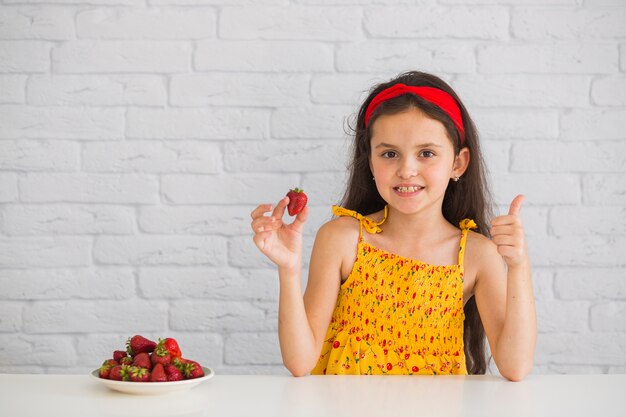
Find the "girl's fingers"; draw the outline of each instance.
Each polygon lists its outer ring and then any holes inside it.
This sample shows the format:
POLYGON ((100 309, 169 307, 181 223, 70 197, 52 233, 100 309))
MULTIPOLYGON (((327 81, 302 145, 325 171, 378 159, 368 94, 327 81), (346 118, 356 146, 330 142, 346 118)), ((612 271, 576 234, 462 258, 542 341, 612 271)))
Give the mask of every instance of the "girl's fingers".
POLYGON ((289 202, 289 197, 285 197, 279 201, 276 206, 272 214, 272 216, 276 218, 277 219, 282 219, 284 214, 284 212, 289 202))
POLYGON ((516 226, 510 225, 505 225, 503 226, 495 226, 490 229, 490 233, 492 237, 500 235, 511 235, 515 234, 516 230, 516 226))
POLYGON ((261 216, 265 213, 272 210, 272 204, 264 204, 257 206, 251 213, 251 218, 254 219, 261 216))
POLYGON ((252 228, 255 232, 267 230, 271 229, 277 222, 277 221, 274 217, 268 216, 263 216, 256 218, 252 223, 252 228), (262 228, 262 230, 258 229, 262 228))
POLYGON ((297 214, 292 224, 298 228, 298 229, 302 227, 306 221, 308 217, 308 206, 305 206, 301 212, 297 214))

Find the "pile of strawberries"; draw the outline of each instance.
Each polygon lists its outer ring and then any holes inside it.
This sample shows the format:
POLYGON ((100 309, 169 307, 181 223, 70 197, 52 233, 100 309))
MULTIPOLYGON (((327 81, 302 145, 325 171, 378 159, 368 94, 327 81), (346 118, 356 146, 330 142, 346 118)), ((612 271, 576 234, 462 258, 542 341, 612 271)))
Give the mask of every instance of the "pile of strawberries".
POLYGON ((204 371, 198 362, 183 358, 181 351, 176 340, 172 338, 161 339, 156 343, 140 335, 136 335, 128 339, 126 351, 117 350, 113 352, 113 359, 106 359, 99 369, 99 377, 106 379, 137 382, 167 382, 198 378, 204 376, 204 371))

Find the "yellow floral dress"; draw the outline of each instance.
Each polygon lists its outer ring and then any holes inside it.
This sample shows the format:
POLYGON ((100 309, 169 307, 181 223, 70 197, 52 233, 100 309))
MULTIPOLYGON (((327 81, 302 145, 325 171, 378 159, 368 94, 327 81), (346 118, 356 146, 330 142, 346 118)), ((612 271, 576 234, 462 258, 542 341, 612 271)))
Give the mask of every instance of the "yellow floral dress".
POLYGON ((350 275, 341 285, 337 301, 318 361, 311 374, 359 374, 416 375, 467 374, 464 351, 463 331, 464 327, 463 292, 463 261, 468 230, 476 227, 475 222, 467 218, 460 222, 461 234, 458 264, 441 266, 429 264, 397 255, 370 245, 363 240, 363 227, 370 233, 380 233, 380 225, 387 219, 387 206, 383 220, 378 223, 354 211, 333 205, 334 214, 340 216, 351 216, 360 221, 360 230, 357 257, 350 275))

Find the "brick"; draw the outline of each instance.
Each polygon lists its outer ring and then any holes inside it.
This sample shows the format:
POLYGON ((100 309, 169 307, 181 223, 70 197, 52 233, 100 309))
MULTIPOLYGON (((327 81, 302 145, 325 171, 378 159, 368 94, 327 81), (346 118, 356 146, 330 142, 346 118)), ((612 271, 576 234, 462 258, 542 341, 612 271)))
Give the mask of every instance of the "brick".
POLYGON ((287 107, 278 108, 272 112, 271 121, 271 137, 281 139, 335 139, 345 137, 347 132, 355 125, 356 115, 351 107, 345 106, 321 106, 287 107))
POLYGON ((52 52, 52 67, 54 72, 69 73, 88 73, 92 72, 105 73, 130 73, 134 72, 163 73, 186 72, 190 70, 192 50, 192 46, 189 42, 177 41, 148 41, 136 40, 114 41, 96 41, 82 40, 80 41, 68 42, 54 48, 52 52))
POLYGON ((17 105, 3 106, 0 127, 0 138, 14 139, 21 138, 39 139, 43 138, 50 139, 77 139, 81 140, 98 139, 123 139, 124 122, 124 110, 115 108, 80 108, 62 107, 54 108, 21 106, 17 105))
POLYGON ((72 366, 75 362, 75 350, 71 338, 67 336, 41 335, 6 334, 2 336, 3 341, 0 347, 0 355, 4 358, 11 358, 11 364, 16 365, 28 365, 47 366, 53 363, 59 366, 72 366))
POLYGON ((345 141, 335 140, 295 141, 247 142, 229 142, 225 144, 224 155, 224 161, 225 169, 230 172, 318 172, 341 171, 345 170, 344 156, 349 153, 345 141))
POLYGON ((4 302, 0 304, 0 332, 15 332, 20 330, 22 323, 22 303, 14 302, 15 303, 4 302))
POLYGON ((23 171, 72 171, 79 170, 80 166, 79 157, 79 148, 78 144, 67 141, 27 140, 16 140, 14 141, 0 141, 0 168, 23 171))
POLYGON ((24 103, 26 95, 25 93, 27 76, 21 75, 6 74, 4 75, 0 75, 0 104, 17 104, 24 103))
POLYGON ((606 374, 607 366, 590 365, 568 364, 565 365, 561 364, 553 364, 548 367, 550 374, 583 375, 589 375, 606 374))
POLYGON ((0 172, 0 202, 4 203, 8 202, 17 201, 18 197, 18 176, 14 173, 6 173, 0 172))
POLYGON ((91 247, 90 239, 86 238, 68 237, 58 237, 53 237, 0 238, 0 267, 5 268, 21 268, 54 267, 86 266, 91 264, 90 245, 91 247))
POLYGON ((259 204, 263 202, 281 199, 291 187, 292 188, 300 182, 297 174, 286 174, 274 173, 272 174, 261 174, 252 176, 241 174, 217 175, 203 176, 163 175, 161 179, 161 190, 164 200, 171 204, 259 204))
POLYGON ((620 68, 622 71, 622 72, 626 71, 626 44, 622 44, 621 46, 620 44, 620 68))
POLYGON ((626 76, 612 76, 605 78, 596 79, 592 82, 591 91, 592 103, 597 105, 608 106, 619 106, 626 107, 626 76))
POLYGON ((225 343, 225 350, 226 354, 224 359, 226 364, 240 365, 241 364, 262 365, 283 364, 280 349, 280 345, 277 333, 235 333, 226 338, 225 343), (254 355, 250 354, 250 346, 254 346, 254 355))
POLYGON ((25 202, 98 202, 110 204, 115 203, 154 203, 158 198, 158 185, 155 177, 138 174, 96 174, 76 173, 74 174, 28 174, 20 179, 19 183, 21 200, 25 202))
POLYGON ((514 144, 512 150, 512 160, 511 171, 522 172, 558 172, 562 173, 573 172, 623 172, 626 165, 626 142, 583 142, 569 143, 549 141, 527 141, 514 144))
POLYGON ((172 105, 179 106, 204 106, 208 105, 260 107, 298 105, 308 101, 309 79, 308 75, 290 74, 226 74, 197 75, 176 75, 172 77, 170 91, 170 100, 172 105))
POLYGON ((333 45, 316 42, 286 41, 220 41, 199 41, 194 56, 194 68, 199 71, 238 71, 261 72, 277 72, 281 73, 294 72, 334 72, 334 50, 333 45))
POLYGON ((591 328, 593 331, 608 332, 614 332, 612 331, 622 332, 626 332, 626 301, 614 301, 597 304, 591 307, 590 312, 590 318, 591 328))
POLYGON ((278 275, 275 269, 245 269, 223 268, 168 268, 168 269, 145 267, 139 272, 139 285, 142 295, 147 298, 166 299, 207 299, 227 301, 270 300, 278 302, 278 275))
POLYGON ((170 307, 170 325, 173 330, 184 331, 218 331, 222 332, 243 331, 266 331, 275 330, 276 323, 269 323, 265 316, 264 310, 247 301, 219 301, 215 300, 207 301, 194 300, 177 302, 170 307))
POLYGON ((567 140, 594 140, 598 139, 619 140, 623 140, 626 136, 626 110, 618 109, 573 109, 563 113, 560 119, 561 133, 561 138, 567 140))
POLYGON ((557 296, 562 299, 575 299, 598 300, 617 299, 626 300, 626 281, 621 270, 608 267, 599 266, 592 268, 565 268, 557 270, 554 283, 554 289, 557 296))
POLYGON ((568 237, 533 237, 528 239, 528 243, 530 254, 534 266, 545 267, 610 267, 626 267, 626 259, 622 256, 626 249, 626 237, 601 237, 589 236, 584 239, 572 239, 568 237))
POLYGON ((592 236, 596 235, 615 236, 619 235, 626 236, 626 208, 622 207, 602 207, 567 206, 563 207, 553 207, 550 211, 549 221, 551 233, 556 236, 592 236))
POLYGON ((212 8, 152 8, 139 7, 137 8, 98 8, 77 12, 76 17, 76 32, 78 37, 82 39, 156 39, 161 40, 186 39, 204 39, 216 36, 217 28, 217 21, 216 10, 212 8))
POLYGON ((619 333, 594 333, 590 332, 578 333, 553 332, 540 334, 537 341, 536 360, 537 364, 549 363, 554 364, 577 364, 584 363, 588 365, 626 365, 626 358, 623 353, 626 349, 626 335, 619 333))
POLYGON ((230 238, 228 242, 228 265, 239 268, 248 268, 263 269, 275 267, 275 264, 257 248, 252 238, 252 232, 250 236, 230 238))
POLYGON ((0 73, 24 72, 33 73, 49 72, 50 68, 50 50, 54 44, 52 42, 23 40, 7 41, 0 41, 0 73))
POLYGON ((578 178, 574 175, 570 174, 517 174, 501 175, 493 179, 492 188, 496 203, 508 206, 517 194, 525 194, 527 205, 548 204, 568 204, 579 203, 581 199, 580 192, 580 186, 578 178))
POLYGON ((28 83, 27 95, 28 103, 36 105, 67 106, 85 105, 98 106, 134 105, 139 106, 160 106, 165 104, 166 98, 165 80, 161 76, 145 75, 55 75, 31 76, 28 83))
POLYGON ((367 33, 372 37, 411 38, 435 38, 486 39, 491 40, 508 39, 509 11, 504 7, 482 7, 478 8, 460 7, 400 7, 372 7, 365 10, 363 25, 367 33))
POLYGON ((90 234, 130 234, 134 233, 135 215, 135 209, 131 207, 108 205, 44 204, 12 204, 5 206, 4 215, 4 232, 9 235, 61 235, 66 234, 73 235, 90 234))
POLYGON ((135 291, 134 276, 132 270, 128 268, 94 267, 87 268, 55 269, 43 269, 33 268, 26 270, 16 270, 4 269, 0 270, 0 285, 3 289, 0 298, 11 300, 97 299, 126 299, 132 297, 135 291))
POLYGON ((481 148, 484 163, 487 168, 489 173, 496 173, 507 174, 509 170, 510 161, 509 163, 510 144, 497 141, 482 141, 481 148))
POLYGON ((584 332, 589 330, 588 316, 589 314, 589 303, 585 301, 542 300, 536 303, 536 308, 538 328, 538 332, 542 333, 559 332, 584 332))
POLYGON ((559 108, 566 107, 587 106, 589 102, 589 87, 591 79, 589 76, 571 75, 564 75, 557 77, 539 74, 501 75, 486 76, 478 75, 468 75, 462 74, 454 81, 454 88, 465 103, 474 107, 539 107, 544 108, 554 107, 559 108))
POLYGON ((314 75, 311 81, 311 101, 316 104, 338 104, 349 105, 353 109, 352 113, 357 114, 359 106, 364 102, 368 95, 369 90, 377 84, 387 81, 389 77, 384 75, 366 74, 332 74, 330 75, 314 75))
POLYGON ((475 110, 470 110, 471 116, 478 127, 481 139, 488 139, 508 141, 515 139, 554 139, 558 137, 559 133, 558 122, 560 113, 556 110, 542 109, 477 109, 475 110))
POLYGON ((4 23, 0 27, 0 39, 34 39, 57 40, 70 40, 75 38, 74 33, 74 10, 70 8, 39 6, 41 7, 12 7, 4 5, 0 12, 0 21, 4 23))
POLYGON ((418 44, 414 42, 378 40, 369 40, 364 42, 338 44, 337 53, 337 69, 342 72, 394 72, 401 68, 423 68, 427 71, 434 72, 461 73, 474 72, 475 66, 474 49, 467 44, 444 42, 430 42, 426 44, 418 44))
POLYGON ((537 268, 533 268, 532 275, 532 280, 535 300, 542 305, 547 305, 554 300, 555 296, 553 288, 554 286, 554 274, 551 269, 537 268))
POLYGON ((520 7, 513 10, 511 17, 511 33, 516 38, 527 40, 546 39, 582 39, 586 40, 599 39, 612 39, 626 36, 626 27, 623 23, 626 19, 626 9, 610 7, 602 8, 545 8, 541 7, 525 8, 520 7))
POLYGON ((218 144, 205 142, 179 141, 147 141, 138 140, 119 143, 103 142, 91 143, 83 145, 82 163, 84 172, 113 172, 170 173, 174 172, 193 173, 216 173, 220 171, 222 155, 218 144))
POLYGON ((482 73, 556 73, 560 74, 613 73, 618 70, 618 56, 614 43, 604 42, 553 42, 548 44, 542 43, 479 45, 477 49, 477 55, 478 71, 482 73))
POLYGON ((257 109, 176 109, 170 108, 162 109, 130 108, 127 115, 128 125, 126 134, 128 138, 161 139, 205 139, 218 140, 241 139, 263 139, 268 136, 269 124, 269 111, 257 109))
POLYGON ((319 205, 326 206, 330 211, 330 205, 338 203, 343 195, 347 185, 348 175, 347 170, 328 173, 311 173, 306 175, 303 180, 301 188, 306 190, 309 201, 309 205, 319 205))
POLYGON ((342 41, 349 41, 362 38, 361 21, 361 11, 352 7, 311 7, 301 6, 279 7, 251 7, 225 7, 221 9, 219 21, 219 37, 225 39, 277 39, 300 40, 322 40, 335 42, 342 41))
POLYGON ((177 6, 182 5, 191 5, 195 6, 204 5, 226 5, 230 6, 247 5, 288 5, 291 0, 151 0, 150 5, 173 5, 177 6))
POLYGON ((180 235, 199 235, 216 234, 229 236, 247 234, 251 233, 251 219, 250 214, 256 206, 229 205, 227 209, 222 206, 178 206, 161 205, 157 206, 143 206, 139 208, 138 223, 140 232, 180 235))
MULTIPOLYGON (((553 5, 570 5, 574 6, 579 4, 581 2, 578 0, 523 0, 521 3, 520 0, 497 0, 497 4, 501 5, 508 4, 515 6, 519 6, 520 4, 527 5, 531 4, 544 5, 548 4, 553 5)), ((490 5, 494 3, 494 0, 438 0, 438 3, 445 4, 463 5, 470 4, 485 4, 490 5)), ((587 3, 595 0, 586 0, 586 4, 587 3)))
MULTIPOLYGON (((24 3, 33 4, 37 3, 56 4, 85 4, 85 0, 5 0, 4 3, 24 3)), ((115 5, 144 5, 146 1, 142 0, 89 0, 88 3, 92 5, 104 5, 108 6, 115 5)))
POLYGON ((129 236, 123 237, 101 236, 95 239, 93 251, 94 259, 102 263, 111 264, 134 265, 198 265, 217 266, 225 264, 226 256, 226 242, 224 238, 213 236, 129 236))
POLYGON ((624 183, 622 174, 589 174, 582 177, 582 184, 583 202, 587 205, 599 205, 608 206, 615 205, 623 207, 626 203, 626 186, 624 183))
POLYGON ((118 301, 92 301, 72 300, 70 301, 37 301, 26 306, 23 313, 24 321, 24 331, 28 333, 75 333, 98 332, 114 332, 124 329, 132 328, 134 332, 161 331, 167 327, 167 304, 163 302, 138 300, 118 301))

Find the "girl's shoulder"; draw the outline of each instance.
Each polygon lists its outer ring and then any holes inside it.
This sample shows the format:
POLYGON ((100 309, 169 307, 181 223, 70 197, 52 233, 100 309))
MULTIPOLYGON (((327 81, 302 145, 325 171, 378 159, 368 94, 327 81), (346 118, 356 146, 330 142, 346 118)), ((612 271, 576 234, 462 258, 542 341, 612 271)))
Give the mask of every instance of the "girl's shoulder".
POLYGON ((502 258, 501 257, 497 250, 497 245, 489 238, 480 233, 469 230, 467 236, 465 256, 466 261, 466 265, 474 264, 473 266, 476 270, 480 270, 486 264, 490 264, 496 259, 502 258))

